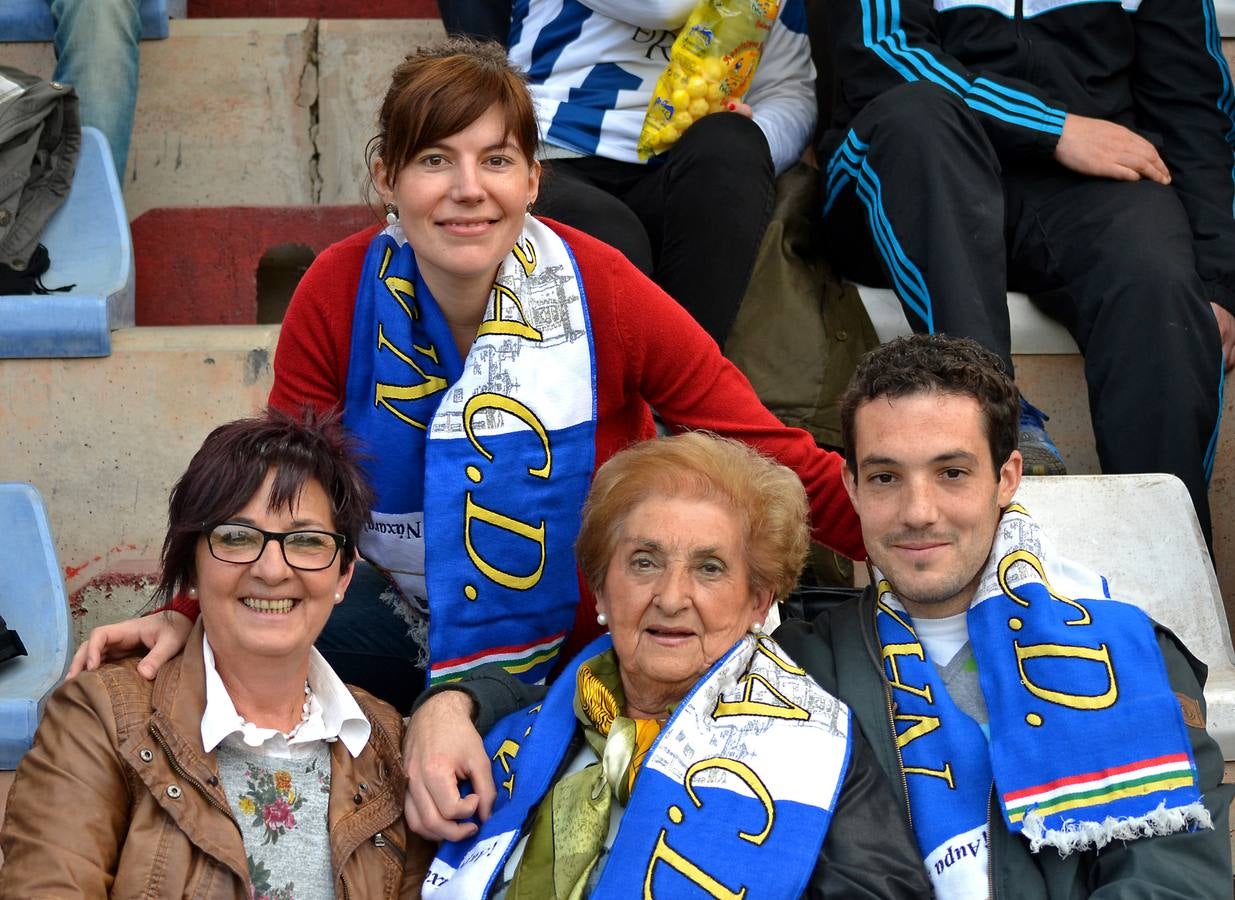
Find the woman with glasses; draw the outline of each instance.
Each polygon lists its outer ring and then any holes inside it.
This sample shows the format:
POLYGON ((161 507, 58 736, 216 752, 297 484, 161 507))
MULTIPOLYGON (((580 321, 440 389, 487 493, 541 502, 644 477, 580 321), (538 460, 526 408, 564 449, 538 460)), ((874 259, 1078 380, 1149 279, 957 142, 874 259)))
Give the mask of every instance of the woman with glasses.
POLYGON ((135 659, 109 664, 65 683, 49 701, 33 745, 17 769, 1 836, 0 896, 372 897, 418 896, 426 860, 418 838, 409 846, 402 815, 405 784, 400 763, 401 717, 386 703, 344 685, 312 645, 353 577, 358 532, 369 517, 372 496, 336 419, 308 417, 304 422, 272 412, 222 426, 210 434, 171 493, 159 595, 189 592, 200 604, 200 616, 183 650, 150 681, 136 673, 135 659))

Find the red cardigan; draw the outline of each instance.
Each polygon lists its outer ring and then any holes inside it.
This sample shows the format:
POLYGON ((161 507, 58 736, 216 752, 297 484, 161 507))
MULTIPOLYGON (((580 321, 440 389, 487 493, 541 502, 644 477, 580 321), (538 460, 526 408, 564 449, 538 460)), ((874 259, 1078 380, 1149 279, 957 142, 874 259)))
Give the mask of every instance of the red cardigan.
MULTIPOLYGON (((639 271, 618 251, 577 229, 547 221, 572 249, 584 284, 595 346, 597 387, 596 466, 630 444, 655 435, 650 406, 671 426, 710 431, 746 442, 796 471, 809 493, 814 539, 854 559, 866 558, 858 521, 842 484, 842 457, 818 447, 807 432, 782 425, 759 401, 747 379, 721 353, 717 345, 681 306, 639 271)), ((360 232, 324 250, 303 276, 285 316, 275 356, 270 405, 292 412, 308 403, 318 409, 341 407, 345 395, 355 299, 364 257, 376 228, 360 232)), ((597 634, 594 599, 584 587, 565 660, 597 634)), ((178 596, 172 608, 195 615, 196 604, 178 596)))

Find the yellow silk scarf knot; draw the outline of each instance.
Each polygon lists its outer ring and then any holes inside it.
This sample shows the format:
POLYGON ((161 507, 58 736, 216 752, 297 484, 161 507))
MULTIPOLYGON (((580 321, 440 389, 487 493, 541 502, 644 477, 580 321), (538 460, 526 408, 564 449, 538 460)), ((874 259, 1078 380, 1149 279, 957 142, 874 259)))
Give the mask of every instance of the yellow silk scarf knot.
POLYGON ((610 650, 579 666, 576 679, 575 712, 587 742, 600 761, 559 779, 535 813, 528 841, 514 877, 507 889, 507 900, 577 900, 585 895, 589 878, 605 846, 614 798, 623 808, 628 802, 636 776, 663 724, 658 720, 632 719, 621 715, 624 699, 616 658, 610 650))

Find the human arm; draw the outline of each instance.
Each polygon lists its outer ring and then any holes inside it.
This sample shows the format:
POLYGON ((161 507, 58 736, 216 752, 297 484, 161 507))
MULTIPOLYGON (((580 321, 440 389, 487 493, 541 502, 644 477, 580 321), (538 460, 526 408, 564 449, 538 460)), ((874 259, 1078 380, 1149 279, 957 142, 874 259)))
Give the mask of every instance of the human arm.
POLYGON ((1137 124, 1160 137, 1162 154, 1173 175, 1172 184, 1192 223, 1197 271, 1206 285, 1210 300, 1235 313, 1235 220, 1232 216, 1235 187, 1232 180, 1233 113, 1235 105, 1229 72, 1213 22, 1210 0, 1145 0, 1132 17, 1135 39, 1133 63, 1133 94, 1137 124))
POLYGON ((468 820, 475 816, 483 822, 488 816, 496 795, 489 759, 480 737, 501 717, 539 701, 545 693, 545 687, 525 684, 495 665, 487 665, 462 681, 431 690, 417 702, 404 738, 403 754, 408 783, 404 814, 410 830, 429 839, 449 841, 471 837, 478 827, 468 820), (460 792, 460 782, 468 781, 473 791, 465 798, 460 792))
POLYGON ((1197 768, 1204 803, 1212 818, 1214 828, 1114 843, 1094 854, 1087 880, 1093 887, 1090 900, 1103 900, 1133 896, 1152 896, 1156 898, 1229 898, 1232 881, 1229 828, 1229 805, 1235 793, 1235 785, 1222 785, 1224 766, 1222 751, 1200 723, 1204 719, 1206 707, 1203 692, 1205 669, 1173 634, 1159 626, 1156 633, 1171 687, 1183 706, 1201 717, 1184 716, 1197 768))
POLYGON ((811 58, 803 0, 785 0, 762 50, 760 62, 744 100, 750 106, 752 119, 762 130, 767 140, 775 171, 779 175, 798 161, 811 138, 816 125, 815 70, 811 58))
POLYGON ((104 661, 125 656, 141 647, 146 647, 149 651, 137 666, 138 673, 148 680, 153 680, 159 668, 183 649, 196 618, 196 603, 193 603, 193 616, 175 610, 174 602, 171 608, 148 615, 92 629, 86 640, 77 648, 65 677, 71 680, 84 671, 95 671, 104 661))
POLYGON ((911 82, 930 82, 959 97, 978 117, 999 154, 1045 157, 1053 153, 1064 124, 1066 109, 1032 84, 992 72, 970 69, 942 49, 937 16, 931 0, 903 0, 889 7, 855 0, 835 0, 824 5, 833 59, 845 105, 856 111, 887 90, 911 82))
POLYGON ((123 763, 119 757, 115 721, 110 699, 99 674, 90 673, 63 684, 48 701, 32 746, 19 764, 8 796, 0 842, 5 862, 0 869, 0 897, 106 897, 112 887, 128 826, 128 812, 132 802, 123 763))
POLYGON ((914 837, 898 805, 890 784, 876 763, 871 749, 852 718, 852 750, 849 765, 817 864, 803 897, 814 898, 918 898, 931 896, 931 887, 914 837))

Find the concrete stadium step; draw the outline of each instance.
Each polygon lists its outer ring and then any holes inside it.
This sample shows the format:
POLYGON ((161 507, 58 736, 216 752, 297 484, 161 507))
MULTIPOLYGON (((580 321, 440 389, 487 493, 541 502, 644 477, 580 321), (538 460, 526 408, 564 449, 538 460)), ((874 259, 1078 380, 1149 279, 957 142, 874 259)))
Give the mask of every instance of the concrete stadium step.
MULTIPOLYGON (((356 204, 364 201, 365 145, 376 130, 376 113, 394 67, 415 47, 443 35, 440 19, 322 19, 292 18, 190 19, 170 21, 170 40, 143 43, 137 108, 129 160, 122 187, 130 220, 155 207, 202 206, 298 206, 356 204)), ((0 44, 0 60, 48 78, 56 66, 51 44, 0 44)))

